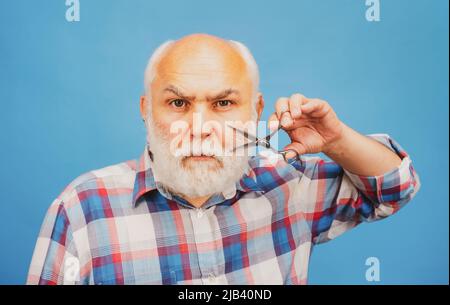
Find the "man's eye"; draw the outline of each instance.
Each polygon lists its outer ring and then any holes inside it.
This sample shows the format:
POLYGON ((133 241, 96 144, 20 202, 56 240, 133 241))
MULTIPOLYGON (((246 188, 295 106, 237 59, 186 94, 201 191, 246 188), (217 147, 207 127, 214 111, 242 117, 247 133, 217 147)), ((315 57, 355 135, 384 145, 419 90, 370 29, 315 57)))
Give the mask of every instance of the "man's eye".
POLYGON ((181 108, 186 107, 187 104, 186 101, 185 101, 181 99, 175 99, 170 102, 170 104, 177 108, 181 108))
POLYGON ((216 106, 223 108, 224 107, 228 107, 232 105, 233 103, 233 101, 229 100, 221 100, 216 102, 216 106))

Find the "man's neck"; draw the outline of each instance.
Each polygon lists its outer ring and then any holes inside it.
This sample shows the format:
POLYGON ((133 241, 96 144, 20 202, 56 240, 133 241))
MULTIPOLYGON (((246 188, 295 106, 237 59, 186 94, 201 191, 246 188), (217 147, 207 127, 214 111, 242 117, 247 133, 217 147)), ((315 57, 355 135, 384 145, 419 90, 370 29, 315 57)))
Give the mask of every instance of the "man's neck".
POLYGON ((199 208, 212 196, 208 195, 207 196, 199 197, 190 197, 184 196, 185 199, 190 203, 197 208, 199 208))

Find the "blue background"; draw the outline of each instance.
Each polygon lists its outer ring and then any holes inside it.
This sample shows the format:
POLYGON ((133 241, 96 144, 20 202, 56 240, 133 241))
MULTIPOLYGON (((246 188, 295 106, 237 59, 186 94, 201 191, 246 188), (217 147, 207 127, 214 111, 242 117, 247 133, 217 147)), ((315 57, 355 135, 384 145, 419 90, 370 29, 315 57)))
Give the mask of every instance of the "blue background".
POLYGON ((139 97, 143 90, 143 71, 151 51, 165 40, 196 32, 204 32, 244 42, 252 51, 260 67, 261 87, 266 99, 265 120, 272 111, 276 98, 297 92, 328 100, 344 122, 362 133, 389 133, 409 152, 422 181, 422 187, 416 198, 396 215, 381 222, 361 226, 329 243, 316 247, 312 255, 309 284, 365 284, 366 257, 377 256, 381 265, 381 284, 448 283, 449 198, 448 85, 448 0, 420 1, 381 1, 381 21, 373 24, 365 20, 365 0, 243 1, 147 1, 111 0, 81 1, 81 22, 68 23, 65 18, 65 0, 44 1, 0 0, 0 119, 1 128, 0 283, 24 283, 39 229, 48 206, 69 182, 81 173, 140 156, 145 143, 145 129, 139 115, 139 97))

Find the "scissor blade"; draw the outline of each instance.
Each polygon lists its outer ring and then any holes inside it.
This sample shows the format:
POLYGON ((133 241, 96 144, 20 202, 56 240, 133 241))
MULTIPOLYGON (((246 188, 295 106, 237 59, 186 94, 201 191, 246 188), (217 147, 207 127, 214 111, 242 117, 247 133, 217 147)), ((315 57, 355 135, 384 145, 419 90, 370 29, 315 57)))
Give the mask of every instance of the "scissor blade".
POLYGON ((250 139, 256 141, 259 139, 254 135, 250 134, 246 131, 241 130, 234 127, 230 125, 226 125, 235 130, 246 137, 248 139, 250 139))
POLYGON ((254 146, 256 145, 255 142, 250 142, 245 144, 244 144, 233 148, 231 151, 232 152, 234 152, 239 149, 243 149, 248 147, 250 146, 254 146))
POLYGON ((264 138, 267 140, 270 140, 272 136, 276 134, 280 129, 282 129, 281 123, 279 123, 279 125, 277 129, 276 129, 264 138))

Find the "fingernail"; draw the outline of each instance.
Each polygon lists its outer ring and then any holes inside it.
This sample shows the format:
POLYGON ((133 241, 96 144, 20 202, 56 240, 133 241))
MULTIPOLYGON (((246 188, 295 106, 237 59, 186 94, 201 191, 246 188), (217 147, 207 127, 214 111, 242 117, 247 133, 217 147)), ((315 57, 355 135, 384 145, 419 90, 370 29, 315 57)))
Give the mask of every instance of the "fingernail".
POLYGON ((286 127, 290 125, 292 122, 292 121, 289 117, 285 116, 283 117, 281 122, 282 126, 286 127))
POLYGON ((272 131, 276 130, 277 129, 279 125, 279 121, 271 121, 269 124, 269 130, 272 131))

